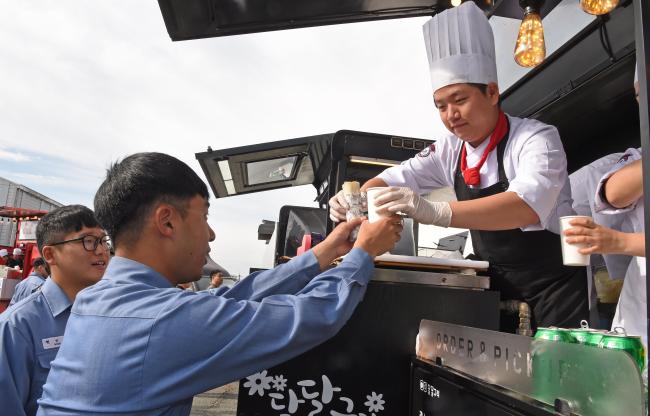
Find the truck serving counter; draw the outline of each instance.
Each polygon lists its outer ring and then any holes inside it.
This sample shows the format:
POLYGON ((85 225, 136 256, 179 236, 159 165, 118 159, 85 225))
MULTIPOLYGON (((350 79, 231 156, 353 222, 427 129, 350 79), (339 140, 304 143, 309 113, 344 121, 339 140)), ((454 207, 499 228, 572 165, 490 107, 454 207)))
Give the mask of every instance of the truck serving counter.
POLYGON ((410 416, 457 415, 582 415, 596 416, 615 415, 638 416, 645 415, 645 395, 639 368, 630 355, 622 350, 610 350, 587 345, 552 341, 439 322, 423 320, 420 327, 419 358, 412 359, 410 416))
POLYGON ((337 335, 319 346, 289 361, 240 380, 237 416, 277 416, 286 415, 307 416, 317 414, 339 416, 359 415, 406 416, 409 410, 410 360, 415 350, 415 341, 422 318, 481 328, 497 330, 499 323, 499 293, 485 290, 489 285, 489 277, 461 273, 457 270, 422 271, 384 268, 378 265, 363 299, 348 322, 337 335))

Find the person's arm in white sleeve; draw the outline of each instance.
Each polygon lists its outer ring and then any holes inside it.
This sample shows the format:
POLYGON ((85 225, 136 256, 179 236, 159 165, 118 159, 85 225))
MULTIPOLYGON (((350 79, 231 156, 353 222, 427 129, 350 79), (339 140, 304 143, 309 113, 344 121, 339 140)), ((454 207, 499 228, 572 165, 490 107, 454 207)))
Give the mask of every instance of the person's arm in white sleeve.
POLYGON ((620 181, 621 178, 628 177, 636 174, 640 175, 640 166, 642 155, 638 149, 631 148, 627 150, 613 168, 606 173, 601 179, 595 191, 594 206, 594 210, 599 213, 611 215, 625 213, 629 212, 635 209, 636 203, 640 198, 642 194, 642 178, 632 179, 632 182, 636 184, 628 191, 622 191, 618 188, 625 187, 624 182, 620 181), (615 174, 618 177, 610 188, 611 196, 615 199, 616 205, 612 204, 607 194, 607 189, 609 181, 615 174), (624 169, 627 171, 620 178, 617 174, 624 169), (640 195, 632 201, 630 197, 634 194, 640 195), (629 165, 634 165, 628 170, 629 165), (622 204, 627 201, 627 205, 622 204))
MULTIPOLYGON (((507 192, 467 201, 443 202, 428 202, 416 195, 412 195, 402 188, 391 192, 391 196, 387 195, 382 201, 389 212, 402 211, 422 223, 480 230, 500 230, 531 227, 541 223, 540 230, 544 225, 555 206, 562 187, 568 182, 566 171, 566 158, 556 129, 550 126, 542 126, 516 144, 515 153, 512 157, 515 162, 516 176, 510 179, 510 186, 507 192)), ((448 183, 453 184, 452 174, 448 183)))
POLYGON ((510 179, 508 191, 515 194, 524 202, 527 207, 521 206, 519 212, 528 210, 528 215, 520 217, 518 228, 524 228, 538 224, 540 229, 549 227, 548 222, 554 218, 552 214, 556 205, 562 189, 568 182, 566 156, 557 129, 551 126, 545 125, 529 133, 529 137, 517 144, 517 148, 513 149, 512 157, 516 173, 515 177, 510 179))
MULTIPOLYGON (((362 185, 361 190, 363 192, 372 187, 402 187, 410 189, 418 194, 453 185, 453 179, 452 166, 454 162, 454 146, 461 147, 457 139, 444 138, 429 146, 415 156, 403 162, 399 165, 387 169, 362 185)), ((335 222, 345 221, 348 208, 342 189, 329 200, 329 208, 330 218, 335 222)))
POLYGON ((450 227, 465 228, 476 230, 502 230, 520 228, 531 224, 535 224, 539 222, 539 218, 537 214, 518 194, 509 191, 486 197, 464 201, 453 201, 449 203, 452 213, 450 227))
POLYGON ((610 176, 604 185, 604 193, 607 200, 613 207, 620 208, 624 208, 633 204, 643 196, 643 186, 642 161, 640 158, 625 166, 610 176))

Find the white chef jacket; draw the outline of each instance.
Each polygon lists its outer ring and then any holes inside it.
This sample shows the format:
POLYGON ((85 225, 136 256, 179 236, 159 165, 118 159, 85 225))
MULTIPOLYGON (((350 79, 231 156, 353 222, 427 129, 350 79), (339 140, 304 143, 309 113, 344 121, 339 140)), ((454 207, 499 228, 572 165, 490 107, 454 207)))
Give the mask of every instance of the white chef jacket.
MULTIPOLYGON (((612 327, 623 327, 629 335, 641 336, 647 349, 646 314, 646 278, 645 257, 634 257, 628 267, 613 322, 612 327)), ((632 148, 627 150, 613 169, 603 176, 596 191, 595 200, 595 207, 598 212, 609 215, 627 213, 634 232, 639 233, 644 233, 644 210, 643 197, 629 206, 622 209, 615 208, 606 201, 601 194, 601 190, 604 183, 612 174, 633 161, 641 159, 641 152, 637 149, 632 148)))
MULTIPOLYGON (((540 223, 522 227, 522 231, 534 231, 546 229, 559 234, 559 216, 574 214, 571 204, 570 187, 566 167, 566 156, 557 129, 540 121, 509 116, 510 132, 503 158, 504 171, 509 182, 508 191, 514 192, 536 212, 540 219, 540 223)), ((377 176, 390 186, 406 186, 421 194, 437 188, 453 186, 457 163, 463 144, 466 148, 468 167, 477 165, 490 140, 486 140, 475 148, 451 134, 438 140, 431 146, 400 165, 386 170, 377 176)), ((497 152, 495 148, 490 154, 480 170, 481 188, 485 188, 498 182, 498 171, 497 152)))
MULTIPOLYGON (((613 153, 600 158, 583 167, 569 175, 574 210, 579 215, 591 216, 596 223, 606 227, 625 232, 634 232, 629 217, 624 213, 607 213, 597 212, 595 206, 596 190, 603 176, 613 170, 624 153, 613 153)), ((609 275, 611 279, 623 279, 631 260, 631 256, 617 255, 602 255, 609 275)), ((597 255, 591 255, 593 265, 597 255)))

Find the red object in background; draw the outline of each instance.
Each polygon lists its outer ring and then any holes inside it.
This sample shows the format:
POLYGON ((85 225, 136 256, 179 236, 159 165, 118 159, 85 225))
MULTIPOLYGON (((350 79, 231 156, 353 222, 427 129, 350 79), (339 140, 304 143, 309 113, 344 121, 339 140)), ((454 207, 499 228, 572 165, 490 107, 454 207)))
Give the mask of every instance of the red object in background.
POLYGON ((11 253, 14 247, 19 248, 23 251, 23 267, 22 278, 26 277, 31 273, 33 260, 41 256, 37 248, 35 240, 21 240, 19 239, 22 221, 31 221, 38 220, 48 213, 46 211, 4 206, 0 206, 0 217, 11 219, 17 223, 15 247, 0 246, 0 248, 6 248, 11 253))
POLYGON ((300 247, 297 248, 296 256, 300 255, 312 248, 318 244, 323 241, 324 237, 318 233, 308 233, 303 235, 302 243, 300 247))
MULTIPOLYGON (((21 279, 21 275, 17 270, 9 269, 7 272, 7 279, 21 279)), ((9 305, 10 301, 9 299, 5 300, 0 300, 0 313, 4 312, 4 310, 6 310, 9 305)))
POLYGON ((298 247, 296 255, 300 255, 312 248, 312 238, 311 234, 304 234, 302 241, 302 243, 300 247, 298 247))
POLYGON ((36 259, 41 257, 41 255, 36 244, 37 243, 26 243, 23 251, 24 253, 22 278, 24 279, 32 273, 33 269, 33 263, 36 259))

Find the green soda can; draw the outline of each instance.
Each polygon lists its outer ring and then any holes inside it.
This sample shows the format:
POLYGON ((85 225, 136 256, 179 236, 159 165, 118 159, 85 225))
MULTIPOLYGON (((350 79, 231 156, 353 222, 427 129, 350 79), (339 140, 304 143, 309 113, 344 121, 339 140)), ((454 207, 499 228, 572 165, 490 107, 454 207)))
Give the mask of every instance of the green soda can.
POLYGON ((625 351, 630 354, 642 372, 645 364, 645 350, 640 337, 636 336, 628 336, 610 333, 603 336, 598 345, 599 347, 607 349, 625 351))
POLYGON ((584 344, 596 347, 599 347, 599 344, 606 332, 602 331, 595 330, 590 332, 587 334, 584 344))
MULTIPOLYGON (((597 332, 597 330, 590 328, 586 320, 582 320, 580 323, 580 328, 572 329, 569 330, 571 335, 575 338, 576 342, 580 344, 587 344, 588 339, 593 332, 597 332)), ((597 341, 596 344, 597 346, 597 341)))
POLYGON ((576 343, 575 338, 571 335, 570 331, 562 328, 557 328, 551 327, 547 328, 543 327, 539 327, 535 335, 534 339, 542 339, 552 341, 556 341, 568 343, 576 343))
POLYGON ((590 329, 587 329, 580 328, 576 329, 570 329, 569 332, 574 338, 577 344, 586 344, 589 337, 594 331, 590 329))

